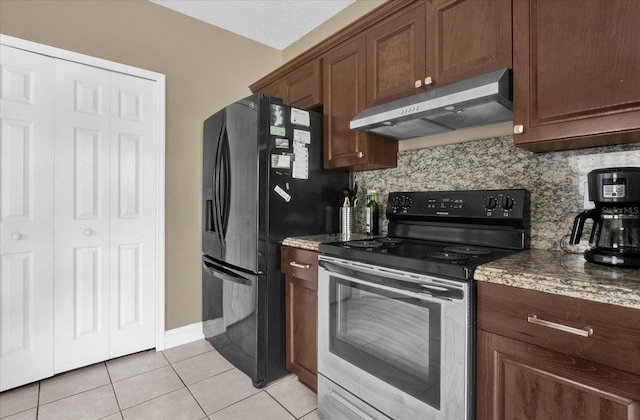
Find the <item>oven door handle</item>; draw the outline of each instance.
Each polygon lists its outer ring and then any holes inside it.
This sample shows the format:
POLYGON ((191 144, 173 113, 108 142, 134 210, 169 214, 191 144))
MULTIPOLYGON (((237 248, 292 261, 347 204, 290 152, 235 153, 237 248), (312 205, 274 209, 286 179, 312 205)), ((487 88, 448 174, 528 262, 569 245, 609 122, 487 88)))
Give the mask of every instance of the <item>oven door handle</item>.
POLYGON ((429 298, 439 300, 461 300, 465 297, 463 290, 448 288, 440 285, 418 284, 412 287, 408 287, 399 281, 393 282, 391 286, 382 283, 379 278, 374 275, 333 263, 321 260, 317 264, 328 271, 346 276, 351 281, 371 287, 401 294, 423 300, 430 300, 429 298))

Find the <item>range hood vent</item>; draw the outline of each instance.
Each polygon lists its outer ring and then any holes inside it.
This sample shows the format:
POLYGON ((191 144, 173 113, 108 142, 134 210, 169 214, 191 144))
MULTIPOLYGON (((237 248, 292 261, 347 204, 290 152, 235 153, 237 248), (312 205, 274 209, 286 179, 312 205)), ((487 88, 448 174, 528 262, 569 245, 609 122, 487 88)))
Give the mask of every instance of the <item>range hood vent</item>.
POLYGON ((367 109, 358 114, 350 123, 350 128, 400 140, 404 140, 486 125, 504 122, 512 120, 511 70, 506 68, 472 78, 367 109))

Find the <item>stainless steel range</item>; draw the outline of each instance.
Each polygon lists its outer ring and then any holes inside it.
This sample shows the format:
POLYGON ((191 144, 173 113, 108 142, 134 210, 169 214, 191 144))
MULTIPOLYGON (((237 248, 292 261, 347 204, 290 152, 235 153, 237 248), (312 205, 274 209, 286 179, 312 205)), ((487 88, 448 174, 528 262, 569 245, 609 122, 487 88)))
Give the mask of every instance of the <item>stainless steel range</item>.
POLYGON ((320 419, 346 419, 377 418, 440 420, 473 419, 475 415, 474 337, 475 311, 473 273, 477 266, 528 248, 529 236, 529 198, 526 190, 507 190, 416 192, 396 192, 389 195, 386 215, 389 221, 388 236, 361 241, 320 244, 318 300, 318 401, 320 419))

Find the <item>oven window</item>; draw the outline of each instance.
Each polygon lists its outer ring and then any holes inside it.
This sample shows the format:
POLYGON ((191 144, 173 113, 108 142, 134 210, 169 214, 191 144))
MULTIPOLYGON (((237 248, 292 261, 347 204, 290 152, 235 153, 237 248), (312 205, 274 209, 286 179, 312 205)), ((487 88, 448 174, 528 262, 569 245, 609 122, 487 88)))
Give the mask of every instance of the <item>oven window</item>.
POLYGON ((338 277, 330 276, 330 333, 329 348, 330 352, 391 385, 440 410, 440 330, 441 305, 348 281, 338 277))

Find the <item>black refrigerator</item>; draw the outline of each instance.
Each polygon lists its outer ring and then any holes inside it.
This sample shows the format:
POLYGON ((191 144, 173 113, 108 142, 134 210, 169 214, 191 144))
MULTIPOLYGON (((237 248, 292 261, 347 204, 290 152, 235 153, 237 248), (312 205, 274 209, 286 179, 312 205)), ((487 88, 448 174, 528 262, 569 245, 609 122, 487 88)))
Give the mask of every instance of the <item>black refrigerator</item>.
POLYGON ((202 269, 203 329, 206 339, 228 360, 251 378, 254 386, 259 387, 288 373, 285 363, 285 282, 280 270, 280 244, 285 237, 338 232, 338 192, 348 185, 348 173, 323 170, 322 114, 293 108, 282 104, 282 100, 258 93, 229 105, 204 121, 203 158, 202 249, 204 253, 202 269))

